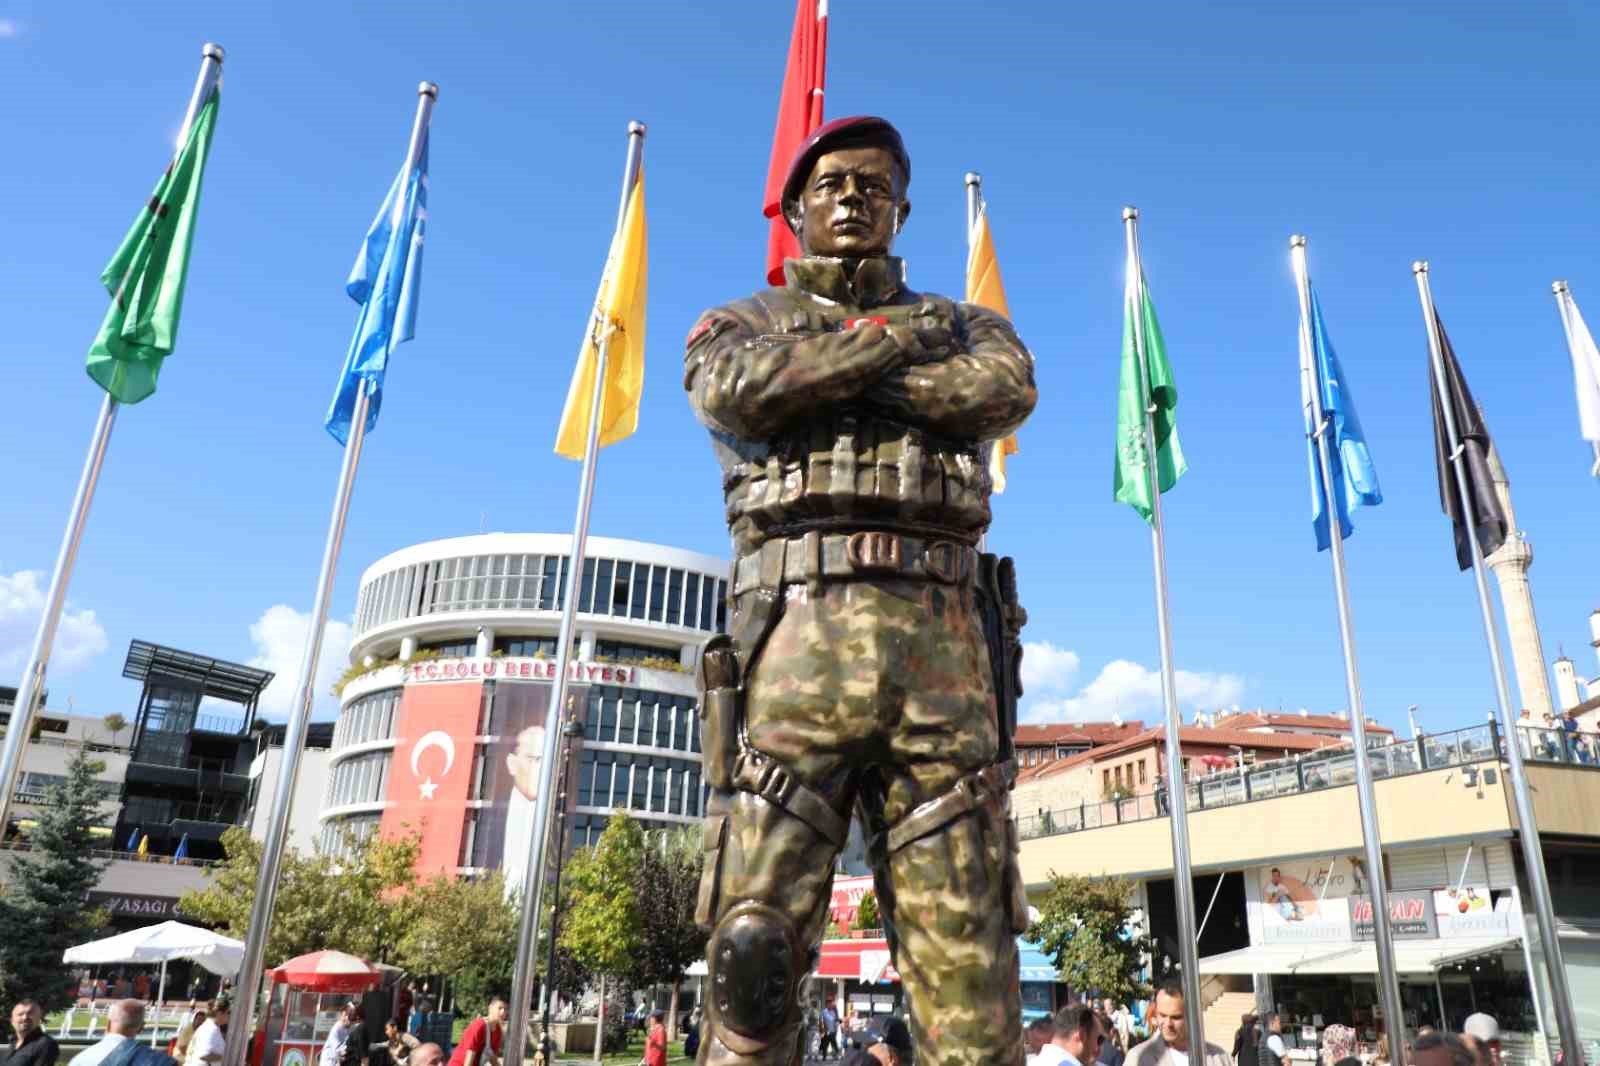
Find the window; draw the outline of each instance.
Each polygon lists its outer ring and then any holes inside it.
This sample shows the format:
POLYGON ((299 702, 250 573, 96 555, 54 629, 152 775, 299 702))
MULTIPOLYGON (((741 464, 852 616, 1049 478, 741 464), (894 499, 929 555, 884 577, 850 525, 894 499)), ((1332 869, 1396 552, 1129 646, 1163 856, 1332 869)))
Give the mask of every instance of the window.
POLYGON ((1145 784, 1147 779, 1147 764, 1142 758, 1138 764, 1138 780, 1141 785, 1145 784))
POLYGON ((682 623, 682 602, 684 579, 684 571, 677 569, 672 569, 669 574, 665 618, 666 622, 673 625, 678 625, 682 623))
POLYGON ((690 767, 687 772, 687 782, 684 814, 692 816, 701 816, 703 812, 702 799, 702 790, 700 772, 699 767, 690 767))
POLYGON ((639 704, 636 699, 626 699, 621 701, 620 731, 618 737, 618 742, 632 744, 637 743, 638 708, 639 704))
POLYGON ((613 561, 609 559, 598 559, 596 563, 593 612, 599 614, 610 614, 613 595, 613 561))
POLYGON ((590 558, 585 558, 581 580, 580 594, 578 610, 587 613, 592 613, 593 595, 593 590, 596 572, 597 560, 590 558))
POLYGON ((1111 789, 1111 771, 1108 769, 1103 769, 1103 792, 1109 792, 1111 789))
POLYGON ((682 612, 682 621, 684 625, 693 627, 697 624, 699 609, 701 581, 700 575, 688 574, 685 589, 685 597, 682 612))
POLYGON ((727 582, 719 579, 716 586, 716 631, 722 633, 727 631, 727 582))
POLYGON ((595 764, 596 752, 585 750, 580 754, 577 796, 577 804, 581 806, 592 806, 595 771, 595 764))
POLYGON ((666 658, 675 661, 679 661, 680 653, 678 647, 667 647, 612 640, 596 640, 594 655, 600 660, 622 663, 642 662, 648 659, 666 658))
POLYGON ((465 640, 457 639, 453 640, 423 643, 418 645, 419 650, 435 652, 442 657, 463 657, 468 658, 476 656, 476 639, 465 640))
POLYGON ((649 782, 648 767, 635 763, 632 769, 631 807, 636 810, 647 810, 649 782))
POLYGON ((510 637, 508 638, 497 638, 494 645, 495 650, 509 656, 546 657, 554 658, 556 651, 556 637, 510 637))
POLYGON ((629 607, 629 617, 637 619, 644 619, 647 613, 646 608, 649 591, 649 575, 651 568, 643 564, 636 564, 633 569, 632 591, 629 607))
POLYGON ((610 613, 617 616, 626 616, 632 587, 631 581, 633 566, 632 562, 622 561, 617 561, 613 584, 612 605, 610 613))
POLYGON ((654 566, 652 570, 650 599, 648 616, 650 621, 659 622, 663 621, 666 605, 668 569, 661 566, 654 566))
POLYGON ((554 556, 545 556, 542 563, 542 575, 539 594, 538 607, 542 610, 548 610, 557 609, 557 602, 558 592, 557 587, 559 558, 554 556))

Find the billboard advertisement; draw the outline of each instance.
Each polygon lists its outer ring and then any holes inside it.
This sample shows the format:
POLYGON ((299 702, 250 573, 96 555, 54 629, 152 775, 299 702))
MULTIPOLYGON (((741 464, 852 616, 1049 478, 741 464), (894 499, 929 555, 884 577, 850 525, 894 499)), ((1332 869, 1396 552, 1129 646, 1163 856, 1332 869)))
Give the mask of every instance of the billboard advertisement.
POLYGON ((1308 943, 1326 941, 1347 941, 1351 939, 1349 896, 1364 883, 1359 865, 1347 859, 1338 859, 1275 865, 1251 870, 1252 898, 1247 897, 1253 924, 1261 929, 1261 943, 1308 943))

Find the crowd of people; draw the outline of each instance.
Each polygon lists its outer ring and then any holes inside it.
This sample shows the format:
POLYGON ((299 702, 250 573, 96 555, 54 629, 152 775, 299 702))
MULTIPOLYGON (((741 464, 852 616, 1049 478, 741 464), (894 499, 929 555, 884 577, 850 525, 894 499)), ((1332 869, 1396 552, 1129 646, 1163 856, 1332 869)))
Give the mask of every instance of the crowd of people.
MULTIPOLYGON (((1415 1066, 1502 1066, 1502 1042, 1498 1022, 1493 1016, 1479 1012, 1467 1017, 1459 1034, 1443 1032, 1431 1026, 1423 1026, 1417 1030, 1414 1041, 1408 1045, 1407 1061, 1415 1066)), ((1275 1013, 1260 1017, 1254 1013, 1244 1015, 1235 1034, 1232 1058, 1235 1066, 1288 1066, 1289 1050, 1283 1034, 1288 1021, 1284 1015, 1275 1013)), ((1335 1023, 1324 1027, 1317 1059, 1320 1066, 1367 1066, 1357 1053, 1357 1031, 1351 1027, 1335 1023)), ((1381 1034, 1370 1066, 1389 1066, 1393 1062, 1389 1034, 1381 1034)))

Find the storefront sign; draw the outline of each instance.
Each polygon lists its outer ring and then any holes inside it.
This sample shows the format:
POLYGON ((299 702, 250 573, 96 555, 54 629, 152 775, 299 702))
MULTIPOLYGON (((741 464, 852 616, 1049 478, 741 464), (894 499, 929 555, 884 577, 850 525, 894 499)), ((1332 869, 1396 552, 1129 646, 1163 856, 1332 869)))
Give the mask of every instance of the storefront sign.
MULTIPOLYGON (((1388 894, 1391 931, 1395 939, 1432 939, 1438 936, 1432 892, 1395 891, 1388 894)), ((1354 940, 1372 940, 1376 938, 1371 896, 1355 894, 1350 901, 1350 913, 1354 940)))
POLYGON ((1520 925, 1520 915, 1515 925, 1512 921, 1513 898, 1509 891, 1502 891, 1500 900, 1495 901, 1487 885, 1476 884, 1433 891, 1433 907, 1441 937, 1472 936, 1515 936, 1520 925))
MULTIPOLYGON (((407 680, 409 684, 496 679, 515 680, 554 680, 556 672, 555 660, 532 657, 485 657, 481 658, 443 658, 408 664, 407 680)), ((597 684, 633 685, 638 683, 638 667, 584 662, 569 663, 569 680, 597 684)))
POLYGON ((1334 863, 1258 868, 1249 906, 1254 913, 1252 925, 1259 923, 1263 943, 1308 943, 1349 941, 1351 937, 1348 898, 1352 868, 1342 861, 1334 863))
POLYGON ((94 907, 103 907, 112 914, 165 919, 175 917, 178 899, 173 897, 90 891, 87 902, 94 907))

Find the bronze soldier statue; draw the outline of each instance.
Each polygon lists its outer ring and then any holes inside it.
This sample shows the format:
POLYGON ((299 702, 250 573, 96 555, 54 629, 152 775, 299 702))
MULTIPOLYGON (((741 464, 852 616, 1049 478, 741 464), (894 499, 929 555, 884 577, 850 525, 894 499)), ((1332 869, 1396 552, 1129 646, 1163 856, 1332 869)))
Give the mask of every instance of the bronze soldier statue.
POLYGON ((730 634, 707 645, 701 667, 705 776, 713 791, 705 827, 705 863, 697 919, 709 932, 707 1025, 698 1062, 712 1066, 789 1066, 800 1061, 803 1037, 799 992, 826 921, 835 859, 846 840, 852 808, 862 819, 886 933, 910 1006, 921 1066, 1019 1065, 1023 1057, 1015 936, 1028 925, 1009 807, 1021 612, 1010 563, 976 551, 990 520, 987 445, 1019 427, 1036 403, 1032 358, 1004 316, 907 287, 903 262, 887 253, 908 214, 909 159, 895 127, 881 118, 855 116, 824 125, 798 150, 781 201, 806 255, 785 263, 785 284, 706 312, 687 337, 685 386, 719 460, 734 549, 730 634))

